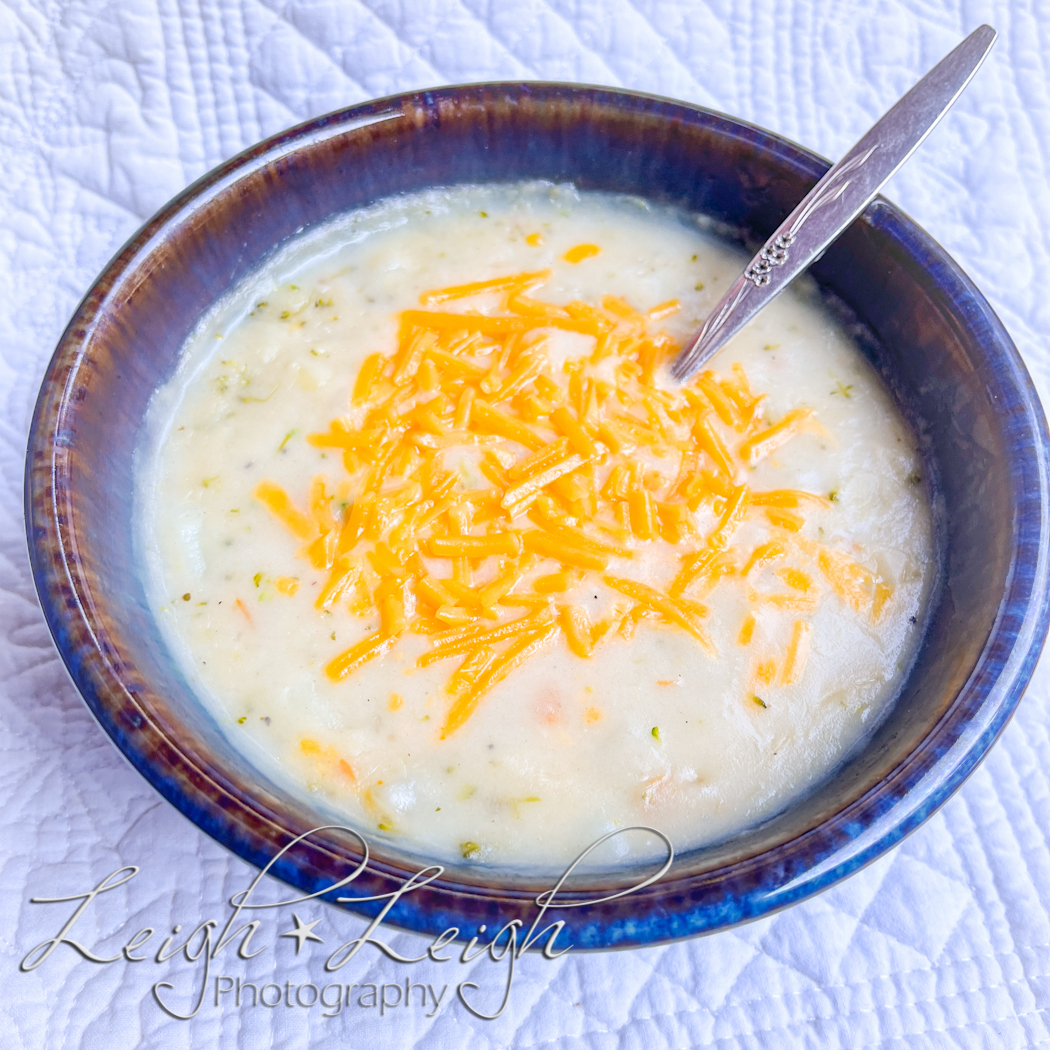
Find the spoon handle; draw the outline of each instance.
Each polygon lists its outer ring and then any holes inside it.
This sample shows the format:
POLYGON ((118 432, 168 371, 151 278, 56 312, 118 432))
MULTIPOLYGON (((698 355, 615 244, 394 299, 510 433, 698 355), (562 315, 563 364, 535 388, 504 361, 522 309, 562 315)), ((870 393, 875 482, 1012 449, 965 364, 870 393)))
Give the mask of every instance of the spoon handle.
POLYGON ((985 24, 971 34, 898 101, 841 160, 831 167, 782 223, 712 311, 699 333, 682 348, 671 368, 672 375, 679 380, 687 379, 748 321, 824 251, 866 207, 881 187, 916 149, 960 95, 981 64, 998 34, 985 24))

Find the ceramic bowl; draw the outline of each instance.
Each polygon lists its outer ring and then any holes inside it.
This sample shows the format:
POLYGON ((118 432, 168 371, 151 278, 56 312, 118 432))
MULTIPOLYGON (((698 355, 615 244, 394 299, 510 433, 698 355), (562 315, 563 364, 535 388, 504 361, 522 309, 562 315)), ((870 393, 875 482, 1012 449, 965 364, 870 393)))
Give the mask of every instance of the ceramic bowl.
MULTIPOLYGON (((763 240, 828 167, 827 161, 770 133, 698 107, 627 92, 553 84, 501 84, 443 88, 365 104, 319 118, 261 143, 201 178, 151 219, 110 263, 80 304, 49 365, 32 424, 25 481, 28 536, 38 594, 59 652, 91 711, 134 766, 189 819, 242 858, 262 868, 293 838, 329 821, 249 766, 198 701, 163 640, 144 591, 132 520, 133 460, 151 393, 172 375, 182 344, 199 317, 277 246, 312 225, 391 194, 445 184, 543 179, 638 196, 708 215, 754 244, 763 240)), ((774 818, 724 843, 679 855, 665 877, 631 896, 559 912, 566 942, 580 949, 650 944, 707 932, 760 916, 826 888, 890 848, 943 804, 990 748, 1020 700, 1047 632, 1047 426, 1031 382, 1010 338, 980 292, 932 239, 889 202, 877 199, 810 271, 820 286, 851 312, 867 334, 861 344, 921 436, 938 522, 943 580, 931 603, 922 648, 891 713, 862 749, 810 794, 774 818)), ((386 918, 396 926, 436 934, 455 925, 463 934, 536 915, 535 896, 552 882, 464 863, 399 901, 386 918)), ((288 851, 270 871, 305 892, 317 892, 352 870, 359 843, 345 832, 327 830, 288 851)), ((355 895, 389 893, 426 859, 383 846, 351 889, 355 895)), ((631 871, 571 879, 561 898, 578 902, 603 897, 639 880, 631 871)))

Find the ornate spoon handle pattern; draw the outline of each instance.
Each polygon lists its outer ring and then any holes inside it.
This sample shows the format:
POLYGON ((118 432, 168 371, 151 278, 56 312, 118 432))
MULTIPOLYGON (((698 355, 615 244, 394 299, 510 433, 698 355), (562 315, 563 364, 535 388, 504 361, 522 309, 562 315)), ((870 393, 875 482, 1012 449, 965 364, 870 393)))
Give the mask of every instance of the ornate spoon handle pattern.
POLYGON ((865 208, 881 187, 908 158, 957 99, 983 61, 998 34, 986 24, 972 33, 910 90, 859 141, 837 164, 833 165, 777 229, 710 314, 699 333, 684 346, 672 365, 672 375, 679 380, 687 379, 724 345, 731 337, 828 247, 865 208))

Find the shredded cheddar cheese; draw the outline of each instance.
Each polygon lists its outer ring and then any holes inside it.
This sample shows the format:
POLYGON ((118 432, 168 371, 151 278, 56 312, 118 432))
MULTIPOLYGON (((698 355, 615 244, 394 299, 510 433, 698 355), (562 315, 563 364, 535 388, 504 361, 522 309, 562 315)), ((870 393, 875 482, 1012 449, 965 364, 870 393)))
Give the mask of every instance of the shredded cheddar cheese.
MULTIPOLYGON (((753 581, 790 554, 813 568, 776 568, 791 594, 762 594, 746 583, 748 610, 738 633, 739 645, 751 645, 758 607, 812 612, 819 594, 811 573, 820 572, 841 602, 878 620, 892 596, 891 587, 855 560, 802 535, 810 516, 832 511, 830 501, 801 490, 751 490, 746 473, 805 428, 813 412, 803 405, 766 426, 763 395, 755 395, 738 363, 726 377, 708 369, 691 386, 675 389, 656 383, 655 374, 679 347, 653 325, 679 308, 675 299, 643 311, 612 295, 599 304, 543 302, 533 294, 551 275, 544 269, 425 292, 418 308, 402 311, 396 347, 367 357, 352 384, 348 413, 307 437, 308 444, 340 459, 348 477, 334 487, 321 475, 311 482, 305 511, 273 481, 259 483, 254 495, 301 544, 298 554, 324 576, 314 603, 321 616, 343 608, 378 621, 378 629, 325 664, 325 673, 335 683, 390 652, 407 631, 431 638, 419 666, 456 660, 445 687, 449 700, 439 737, 447 738, 468 720, 489 691, 540 651, 560 642, 581 659, 615 636, 629 639, 642 620, 685 632, 714 659, 716 649, 702 622, 708 610, 698 600, 726 580, 753 581), (556 370, 544 350, 551 327, 593 338, 593 349, 556 370), (669 546, 677 574, 664 582, 637 579, 636 556, 652 544, 669 546), (596 623, 572 593, 583 586, 613 599, 610 613, 596 623), (749 517, 761 523, 766 539, 752 550, 740 551, 737 535, 749 517), (496 296, 504 312, 452 311, 456 300, 496 296), (346 500, 337 515, 331 508, 337 492, 346 500)), ((812 631, 808 620, 795 619, 780 670, 779 685, 789 686, 803 675, 812 631)), ((768 687, 778 679, 776 660, 758 662, 755 677, 768 687)), ((596 245, 577 245, 563 256, 574 263, 599 253, 596 245)), ((281 575, 273 584, 282 594, 295 595, 301 577, 281 575)))

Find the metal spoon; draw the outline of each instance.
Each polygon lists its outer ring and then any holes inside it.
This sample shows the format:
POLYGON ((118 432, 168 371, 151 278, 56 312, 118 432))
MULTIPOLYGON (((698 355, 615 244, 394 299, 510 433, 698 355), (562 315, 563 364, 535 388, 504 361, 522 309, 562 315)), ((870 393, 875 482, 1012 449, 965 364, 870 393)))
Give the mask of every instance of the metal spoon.
POLYGON ((679 380, 687 379, 726 343, 743 326, 825 250, 865 208, 885 182, 896 172, 954 103, 982 63, 998 34, 985 24, 972 33, 893 106, 838 163, 834 164, 773 234, 708 317, 699 333, 684 346, 671 366, 672 375, 679 380))

